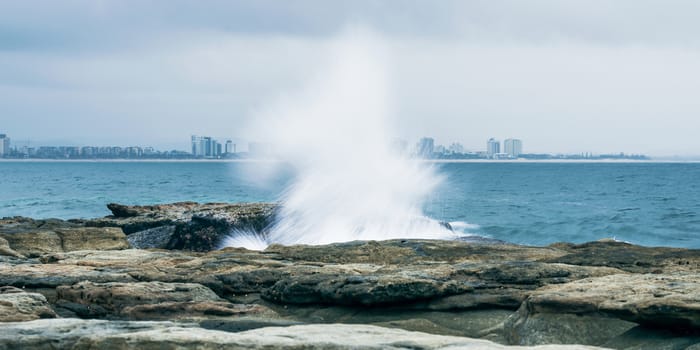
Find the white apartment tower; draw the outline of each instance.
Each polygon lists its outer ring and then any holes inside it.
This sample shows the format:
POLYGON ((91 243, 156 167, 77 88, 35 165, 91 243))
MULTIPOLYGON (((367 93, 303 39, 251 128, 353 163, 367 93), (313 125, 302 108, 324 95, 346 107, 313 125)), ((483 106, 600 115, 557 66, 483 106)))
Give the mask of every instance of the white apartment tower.
POLYGON ((522 152, 522 141, 518 139, 506 139, 504 142, 504 153, 508 154, 509 158, 518 158, 518 157, 522 152))
POLYGON ((492 158, 496 156, 496 154, 500 153, 500 141, 497 140, 493 138, 490 138, 487 142, 487 153, 488 157, 492 158))
POLYGON ((2 157, 9 154, 10 152, 10 140, 7 136, 6 134, 0 134, 0 157, 2 157))
POLYGON ((236 146, 231 140, 227 140, 225 144, 225 153, 228 154, 232 154, 236 153, 236 146))

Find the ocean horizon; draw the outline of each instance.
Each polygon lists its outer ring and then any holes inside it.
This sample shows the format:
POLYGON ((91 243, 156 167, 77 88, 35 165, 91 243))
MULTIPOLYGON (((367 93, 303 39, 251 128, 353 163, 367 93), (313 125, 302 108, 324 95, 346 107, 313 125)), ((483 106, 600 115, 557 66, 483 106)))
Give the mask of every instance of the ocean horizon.
MULTIPOLYGON (((700 165, 696 162, 616 161, 477 161, 432 162, 445 181, 426 201, 423 210, 426 216, 436 220, 466 225, 464 233, 525 245, 544 245, 560 241, 581 242, 610 238, 642 245, 700 248, 700 202, 700 165)), ((0 217, 25 216, 40 218, 89 218, 110 215, 105 205, 112 202, 141 205, 186 201, 209 202, 276 202, 294 178, 295 171, 288 167, 263 183, 251 176, 256 167, 277 162, 268 160, 149 160, 30 160, 26 161, 3 161, 0 166, 4 179, 0 184, 0 217)))

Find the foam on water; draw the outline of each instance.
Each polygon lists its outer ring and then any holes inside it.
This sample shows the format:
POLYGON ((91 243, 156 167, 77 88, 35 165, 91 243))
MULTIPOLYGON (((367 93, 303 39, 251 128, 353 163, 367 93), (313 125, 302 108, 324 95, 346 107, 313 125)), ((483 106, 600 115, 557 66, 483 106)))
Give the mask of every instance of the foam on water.
MULTIPOLYGON (((328 61, 321 65, 318 74, 299 92, 283 97, 256 115, 253 133, 274 145, 275 155, 295 167, 296 179, 280 198, 282 205, 275 223, 264 236, 234 232, 224 245, 259 249, 271 243, 294 244, 321 244, 357 240, 376 240, 398 238, 424 238, 447 239, 455 238, 457 234, 435 220, 424 217, 422 205, 443 179, 430 164, 411 159, 395 150, 391 143, 394 138, 387 58, 380 40, 365 30, 350 30, 330 45, 328 61)), ((263 178, 270 174, 254 173, 251 176, 263 178)))

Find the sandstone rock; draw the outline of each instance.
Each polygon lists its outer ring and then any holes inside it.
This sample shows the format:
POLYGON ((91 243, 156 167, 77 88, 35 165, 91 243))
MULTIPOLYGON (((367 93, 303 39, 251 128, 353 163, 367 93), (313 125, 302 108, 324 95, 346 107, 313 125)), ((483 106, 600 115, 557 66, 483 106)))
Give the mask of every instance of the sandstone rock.
MULTIPOLYGON (((168 322, 139 322, 67 319, 44 319, 32 321, 0 324, 0 349, 43 349, 74 349, 75 343, 82 338, 92 336, 107 337, 112 334, 130 334, 136 332, 187 326, 168 322)), ((109 346, 104 349, 111 349, 109 346)))
MULTIPOLYGON (((134 322, 65 319, 61 320, 41 320, 19 323, 9 323, 2 325, 4 331, 0 333, 0 348, 14 349, 25 348, 52 349, 56 348, 81 350, 92 349, 196 349, 201 350, 231 348, 262 349, 284 348, 289 349, 439 349, 454 349, 465 348, 478 350, 512 348, 488 341, 460 337, 442 336, 367 325, 302 325, 286 327, 270 327, 235 333, 202 329, 190 324, 174 324, 170 322, 134 322)), ((601 349, 592 347, 572 345, 566 346, 557 345, 556 347, 546 346, 518 348, 525 349, 601 349)))
POLYGON ((26 257, 17 252, 10 248, 8 241, 1 237, 0 238, 0 255, 9 256, 19 258, 24 258, 26 257))
POLYGON ((558 285, 549 285, 532 293, 524 306, 530 314, 545 313, 564 313, 584 315, 602 315, 630 321, 645 325, 666 328, 700 328, 700 273, 686 274, 625 274, 588 278, 558 285))
POLYGON ((136 281, 129 274, 115 270, 109 270, 89 266, 73 265, 45 264, 19 264, 15 265, 0 263, 0 285, 7 285, 22 288, 55 288, 59 286, 76 284, 81 281, 104 282, 131 282, 136 281))
POLYGON ((0 233, 0 238, 4 239, 8 242, 11 249, 23 255, 31 257, 37 257, 47 253, 59 252, 63 252, 61 243, 61 239, 55 231, 32 231, 31 232, 11 233, 12 234, 0 233))
MULTIPOLYGON (((117 282, 103 283, 82 282, 71 286, 58 286, 57 291, 58 305, 74 312, 79 316, 86 317, 103 316, 107 314, 121 314, 125 308, 146 304, 199 302, 210 301, 223 301, 213 291, 199 284, 185 283, 144 282, 126 283, 117 282)), ((161 310, 173 310, 190 308, 194 310, 199 306, 201 311, 206 309, 207 305, 185 304, 161 305, 161 310)), ((143 314, 148 312, 149 308, 129 309, 132 314, 143 314)), ((217 307, 221 313, 223 305, 209 304, 209 309, 214 311, 217 307)))
POLYGON ((57 316, 48 303, 46 299, 43 295, 36 293, 27 293, 20 289, 14 287, 6 286, 0 288, 0 322, 9 322, 28 321, 43 318, 53 318, 57 316))
POLYGON ((481 243, 477 244, 468 242, 411 239, 412 240, 362 241, 339 243, 320 246, 300 245, 289 246, 271 245, 266 249, 264 253, 273 253, 280 258, 296 261, 309 261, 338 264, 343 263, 402 264, 414 264, 420 262, 442 262, 446 263, 469 262, 537 261, 556 258, 566 255, 567 251, 551 247, 531 247, 508 244, 481 243))
POLYGON ((55 231, 61 239, 62 249, 64 252, 82 250, 117 250, 130 248, 122 229, 106 227, 104 228, 86 227, 79 227, 81 228, 61 229, 56 229, 55 231))
POLYGON ((30 225, 0 225, 0 238, 7 241, 11 249, 21 254, 33 257, 37 257, 47 253, 94 249, 95 250, 110 250, 125 249, 129 247, 126 237, 119 228, 96 228, 72 227, 68 223, 63 227, 55 227, 59 225, 55 222, 51 225, 40 226, 37 222, 30 225))
POLYGON ((262 296, 266 299, 280 303, 303 304, 313 303, 320 304, 361 305, 368 306, 372 305, 393 304, 440 297, 470 290, 469 286, 456 283, 441 283, 435 280, 386 275, 372 275, 366 276, 316 274, 304 276, 295 276, 283 279, 267 289, 263 290, 262 296))
POLYGON ((231 304, 233 303, 218 301, 209 301, 191 302, 163 302, 155 304, 143 304, 125 307, 120 311, 120 316, 125 317, 130 320, 178 320, 183 319, 190 320, 207 318, 234 317, 251 316, 269 318, 278 318, 278 315, 273 311, 265 306, 257 305, 231 304))

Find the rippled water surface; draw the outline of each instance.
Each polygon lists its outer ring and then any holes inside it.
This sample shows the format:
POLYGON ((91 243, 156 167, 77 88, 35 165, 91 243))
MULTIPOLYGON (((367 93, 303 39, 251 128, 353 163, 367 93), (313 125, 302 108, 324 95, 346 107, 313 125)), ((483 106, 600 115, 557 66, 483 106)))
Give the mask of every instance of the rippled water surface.
MULTIPOLYGON (((539 245, 559 241, 583 242, 608 237, 640 244, 700 248, 700 164, 694 163, 448 163, 436 165, 447 178, 446 182, 430 199, 426 206, 426 213, 434 218, 446 221, 464 221, 478 226, 468 226, 471 233, 518 243, 539 245)), ((108 216, 107 203, 147 204, 180 201, 221 202, 256 201, 274 201, 290 181, 294 171, 288 170, 266 182, 265 187, 245 176, 252 167, 268 166, 257 163, 190 162, 0 162, 0 216, 56 217, 61 218, 108 216)))

